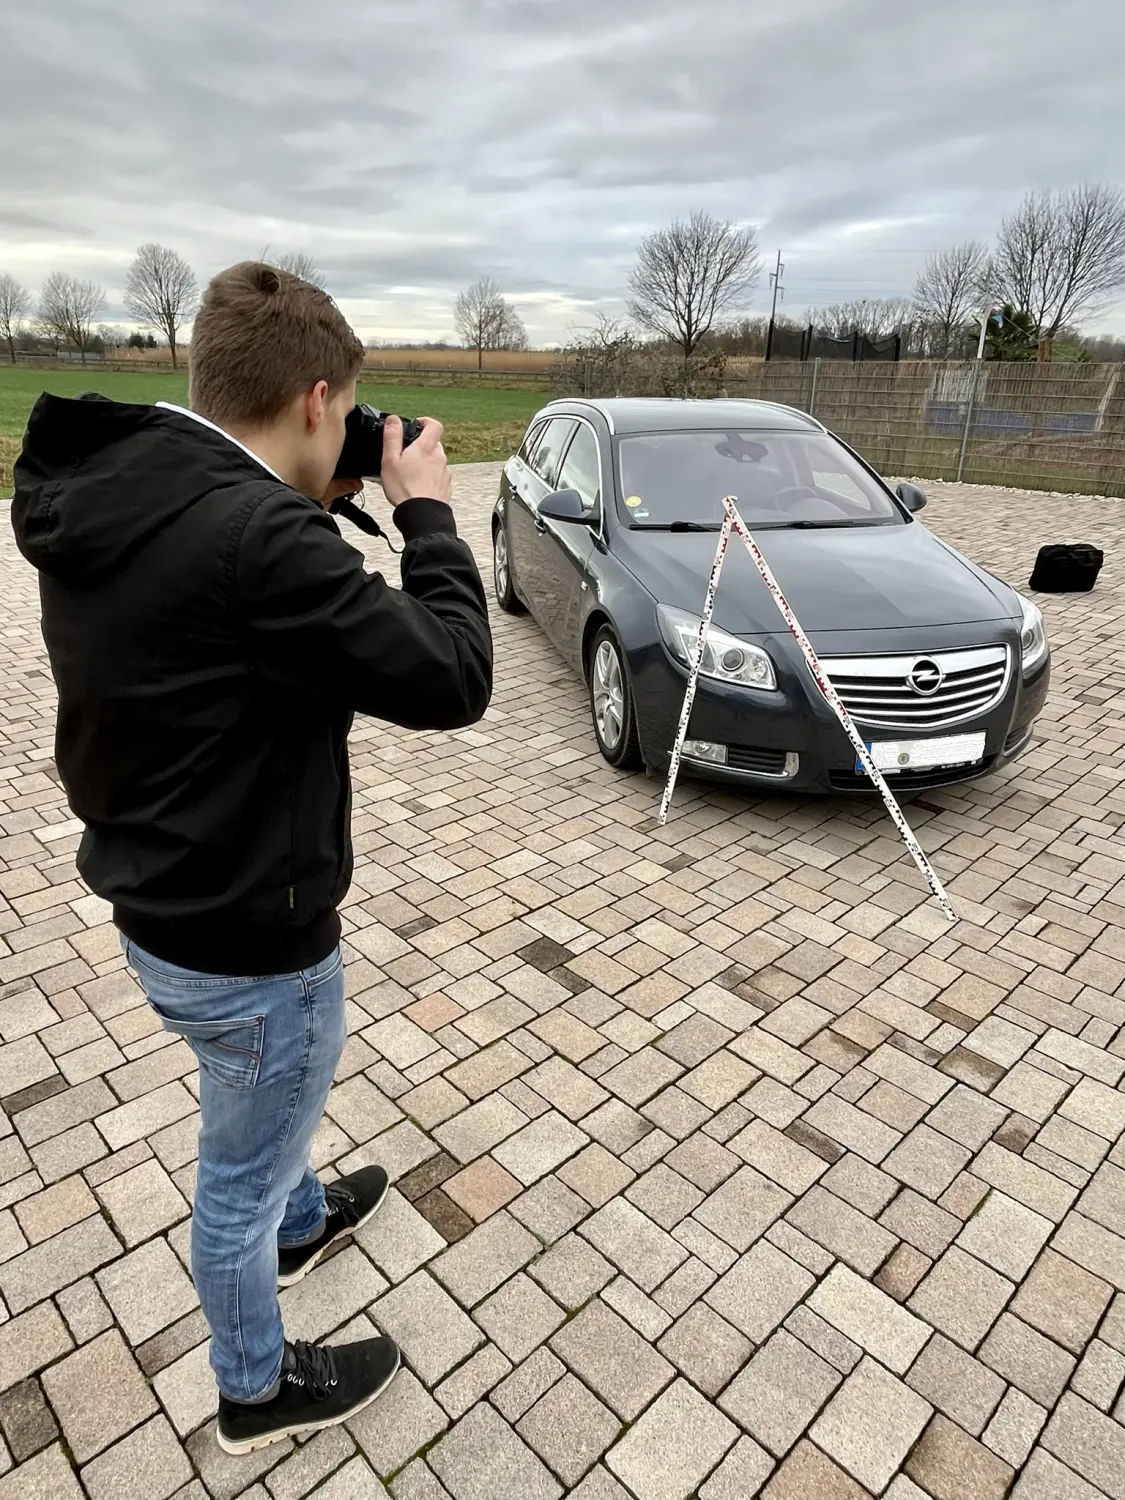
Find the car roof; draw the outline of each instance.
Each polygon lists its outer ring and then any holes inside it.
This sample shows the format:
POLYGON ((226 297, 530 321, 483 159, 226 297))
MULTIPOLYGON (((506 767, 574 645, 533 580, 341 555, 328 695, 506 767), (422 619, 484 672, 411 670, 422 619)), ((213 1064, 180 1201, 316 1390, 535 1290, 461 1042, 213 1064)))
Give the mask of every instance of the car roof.
POLYGON ((557 399, 546 406, 537 416, 576 414, 592 409, 602 414, 612 432, 618 435, 689 430, 791 430, 824 431, 822 424, 806 413, 778 403, 746 399, 590 398, 569 397, 557 399))

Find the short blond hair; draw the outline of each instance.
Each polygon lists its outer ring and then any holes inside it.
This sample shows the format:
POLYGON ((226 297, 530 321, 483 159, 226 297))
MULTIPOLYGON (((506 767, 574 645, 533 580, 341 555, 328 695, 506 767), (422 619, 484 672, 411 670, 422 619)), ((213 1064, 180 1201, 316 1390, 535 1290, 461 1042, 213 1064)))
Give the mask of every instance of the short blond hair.
POLYGON ((190 403, 194 411, 216 423, 256 425, 277 419, 297 396, 324 379, 333 395, 356 377, 363 363, 365 349, 329 295, 317 286, 263 262, 244 261, 220 273, 209 283, 194 323, 190 351, 190 403))

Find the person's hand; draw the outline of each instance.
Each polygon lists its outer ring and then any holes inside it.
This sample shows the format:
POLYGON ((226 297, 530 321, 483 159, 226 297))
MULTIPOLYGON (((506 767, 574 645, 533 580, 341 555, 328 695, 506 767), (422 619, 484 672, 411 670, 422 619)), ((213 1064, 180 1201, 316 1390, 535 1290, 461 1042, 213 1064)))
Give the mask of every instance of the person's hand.
POLYGON ((364 482, 362 478, 349 479, 333 478, 319 502, 323 509, 329 510, 336 499, 355 495, 361 493, 364 487, 364 482))
POLYGON ((411 498, 431 498, 450 504, 452 499, 452 474, 441 442, 443 431, 441 423, 431 418, 422 418, 422 431, 416 440, 404 449, 402 422, 398 416, 387 416, 384 427, 380 482, 388 502, 394 507, 411 498))

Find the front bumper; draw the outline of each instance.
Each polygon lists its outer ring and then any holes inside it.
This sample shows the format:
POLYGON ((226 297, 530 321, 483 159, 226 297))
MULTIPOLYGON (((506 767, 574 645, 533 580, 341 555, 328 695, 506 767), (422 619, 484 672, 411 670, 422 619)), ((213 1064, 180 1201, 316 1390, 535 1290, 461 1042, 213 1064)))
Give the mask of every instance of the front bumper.
MULTIPOLYGON (((871 780, 857 769, 854 749, 790 638, 756 639, 769 650, 777 668, 778 688, 773 693, 729 686, 700 677, 687 739, 733 746, 730 766, 682 758, 680 773, 750 789, 836 794, 873 792, 871 780)), ((1050 679, 1050 657, 1026 679, 1015 668, 1002 698, 987 712, 943 730, 873 728, 856 720, 865 741, 916 740, 985 732, 984 759, 972 765, 888 774, 891 788, 905 791, 980 779, 1018 758, 1033 743, 1033 726, 1044 706, 1050 679)), ((641 747, 647 764, 658 770, 668 769, 688 676, 662 646, 653 646, 630 660, 641 747)), ((927 633, 925 639, 871 642, 871 654, 897 654, 1006 641, 1019 659, 1017 638, 994 632, 975 631, 971 639, 951 640, 949 631, 927 633)), ((835 643, 814 641, 814 649, 824 656, 850 654, 835 643)), ((850 653, 855 653, 855 636, 851 637, 850 653)))

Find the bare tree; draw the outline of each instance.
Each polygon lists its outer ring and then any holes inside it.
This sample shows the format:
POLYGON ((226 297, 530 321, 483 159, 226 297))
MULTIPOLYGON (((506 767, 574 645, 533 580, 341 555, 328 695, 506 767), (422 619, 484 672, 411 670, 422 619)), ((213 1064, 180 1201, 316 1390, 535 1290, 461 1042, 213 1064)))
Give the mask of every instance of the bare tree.
MULTIPOLYGON (((763 356, 767 345, 770 319, 766 316, 754 316, 744 315, 727 322, 715 330, 717 341, 728 354, 739 356, 763 356)), ((775 327, 798 327, 796 323, 780 314, 775 318, 775 327)))
POLYGON ((1002 223, 993 260, 995 298, 1031 314, 1041 340, 1053 338, 1064 325, 1095 309, 1105 298, 1125 284, 1125 192, 1103 184, 1086 184, 1064 191, 1029 194, 1019 208, 1002 223))
POLYGON ((84 363, 93 339, 92 325, 104 308, 106 297, 105 290, 91 281, 84 281, 57 271, 51 273, 44 282, 40 292, 39 320, 55 344, 56 350, 61 343, 69 343, 79 350, 84 363))
POLYGON ((267 257, 268 247, 262 251, 261 259, 281 270, 323 290, 325 289, 325 279, 312 256, 306 252, 288 253, 278 257, 267 257))
POLYGON ((526 351, 529 346, 529 338, 523 320, 511 305, 506 303, 506 311, 498 343, 496 347, 515 351, 526 351))
POLYGON ((457 295, 454 310, 454 326, 465 347, 477 349, 479 370, 482 366, 484 349, 493 347, 504 322, 505 302, 498 283, 485 276, 457 295))
POLYGON ((914 285, 913 308, 915 317, 926 331, 929 350, 937 357, 947 357, 961 344, 963 332, 972 314, 977 308, 991 273, 988 250, 980 241, 970 240, 932 254, 914 285))
POLYGON ((49 344, 55 357, 57 357, 64 339, 55 328, 41 317, 37 315, 33 325, 34 336, 40 341, 49 344))
POLYGON ((177 336, 180 329, 194 317, 198 298, 198 288, 195 276, 187 262, 172 249, 150 242, 139 247, 125 281, 124 306, 139 324, 160 329, 168 341, 173 368, 177 367, 177 336))
POLYGON ((11 363, 16 364, 15 340, 21 330, 23 320, 31 313, 32 299, 30 292, 11 275, 6 273, 0 275, 0 337, 7 341, 11 363))
POLYGON ((69 341, 69 290, 72 279, 62 272, 51 272, 41 286, 38 313, 38 322, 45 335, 52 343, 56 353, 62 345, 69 341))
POLYGON ((583 395, 620 395, 623 388, 631 383, 632 368, 640 345, 625 322, 599 311, 591 328, 572 329, 570 338, 562 353, 562 370, 574 392, 583 395))
POLYGON ((98 325, 96 334, 108 350, 116 351, 126 346, 130 335, 129 330, 117 324, 111 325, 103 323, 98 325))
POLYGON ((914 316, 914 306, 909 298, 870 299, 866 305, 868 309, 866 326, 861 327, 860 331, 866 333, 869 338, 876 339, 886 338, 897 333, 903 333, 911 326, 914 316))
POLYGON ((910 324, 914 311, 912 303, 908 299, 888 298, 884 299, 858 299, 820 308, 810 308, 808 316, 810 324, 830 336, 843 338, 857 333, 874 340, 887 337, 910 324))
POLYGON ((1086 336, 1075 335, 1075 343, 1087 352, 1094 363, 1125 362, 1125 339, 1109 334, 1095 334, 1086 336))
POLYGON ((629 313, 641 327, 675 344, 682 350, 685 366, 720 316, 733 312, 755 282, 760 269, 755 229, 721 221, 704 212, 693 212, 689 218, 646 236, 639 246, 637 263, 629 279, 629 313))
POLYGON ((572 328, 571 337, 565 349, 609 351, 615 353, 623 349, 632 351, 637 347, 637 342, 624 320, 611 316, 603 311, 598 311, 595 315, 593 326, 585 329, 572 328))
POLYGON ((504 296, 498 283, 490 277, 482 277, 457 296, 454 309, 454 325, 465 347, 477 349, 479 370, 482 366, 484 350, 507 349, 527 348, 527 334, 521 319, 504 296))

